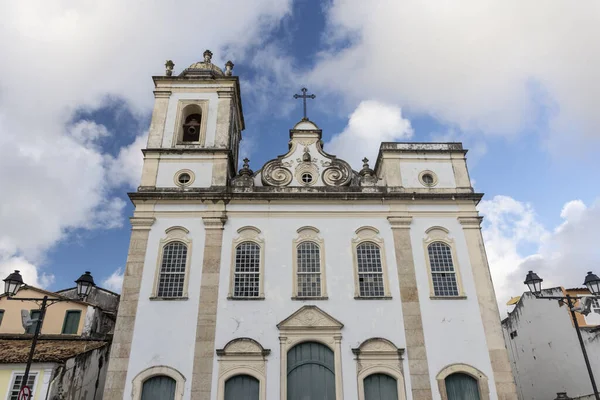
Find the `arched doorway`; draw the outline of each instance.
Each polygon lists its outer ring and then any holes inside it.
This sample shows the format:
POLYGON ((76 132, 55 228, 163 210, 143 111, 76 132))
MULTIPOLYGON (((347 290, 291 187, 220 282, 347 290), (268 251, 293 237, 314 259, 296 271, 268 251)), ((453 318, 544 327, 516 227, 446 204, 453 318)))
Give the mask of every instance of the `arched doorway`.
POLYGON ((224 396, 224 400, 259 400, 259 393, 260 385, 257 379, 248 375, 237 375, 228 379, 225 383, 224 396))
POLYGON ((477 380, 471 376, 463 373, 455 373, 446 377, 445 380, 447 395, 448 400, 480 400, 478 384, 477 380))
POLYGON ((336 396, 335 385, 335 378, 334 355, 333 351, 326 346, 315 342, 305 342, 295 346, 288 351, 287 356, 287 400, 335 400, 336 396))
POLYGON ((372 374, 364 379, 364 384, 365 400, 398 400, 397 380, 389 375, 383 374, 372 374))
POLYGON ((141 400, 175 400, 176 382, 172 377, 164 375, 156 375, 144 381, 142 387, 141 400))

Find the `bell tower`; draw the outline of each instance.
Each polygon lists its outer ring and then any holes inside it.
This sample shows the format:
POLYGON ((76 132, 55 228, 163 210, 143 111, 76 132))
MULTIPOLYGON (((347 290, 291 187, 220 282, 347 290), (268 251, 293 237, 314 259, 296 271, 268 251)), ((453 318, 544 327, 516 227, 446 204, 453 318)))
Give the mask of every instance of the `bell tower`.
POLYGON ((245 129, 240 94, 239 78, 232 74, 234 64, 230 61, 226 62, 224 71, 212 63, 212 51, 206 50, 203 55, 203 61, 194 63, 177 75, 173 75, 174 62, 167 60, 165 76, 153 76, 155 101, 149 133, 147 146, 144 150, 144 164, 139 191, 146 191, 158 188, 188 189, 226 186, 230 178, 234 176, 238 161, 239 143, 241 139, 241 131, 245 129))

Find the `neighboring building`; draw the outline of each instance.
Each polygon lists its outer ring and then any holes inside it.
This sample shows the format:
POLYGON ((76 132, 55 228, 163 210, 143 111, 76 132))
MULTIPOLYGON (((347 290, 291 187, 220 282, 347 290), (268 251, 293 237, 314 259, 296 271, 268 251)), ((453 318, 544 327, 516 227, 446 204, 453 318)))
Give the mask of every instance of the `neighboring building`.
MULTIPOLYGON (((101 400, 102 396, 110 341, 114 327, 119 299, 119 295, 95 286, 85 302, 79 300, 74 289, 68 289, 58 292, 50 292, 30 286, 23 286, 14 298, 41 298, 47 295, 49 299, 71 299, 55 303, 48 307, 34 355, 28 384, 33 390, 34 395, 33 400, 75 399, 80 400, 101 400)), ((35 328, 35 323, 27 329, 23 327, 21 319, 21 309, 29 310, 32 319, 39 318, 39 305, 34 302, 9 300, 4 296, 0 296, 0 399, 16 400, 21 384, 35 328)))
MULTIPOLYGON (((515 307, 502 322, 503 332, 515 378, 520 400, 543 400, 555 398, 558 392, 566 392, 571 398, 593 394, 589 377, 573 322, 568 307, 556 300, 537 299, 530 293, 524 293, 516 302, 515 307)), ((589 315, 576 314, 591 365, 597 380, 600 377, 600 309, 596 300, 589 315)), ((585 288, 575 289, 554 288, 542 290, 542 296, 589 295, 589 291, 585 288)))
POLYGON ((460 143, 382 143, 373 170, 366 161, 361 171, 354 171, 347 162, 325 152, 320 128, 306 118, 292 126, 286 153, 253 172, 245 159, 243 168, 236 174, 241 133, 244 128, 239 81, 228 62, 224 73, 211 62, 211 53, 207 51, 203 62, 193 64, 178 76, 172 76, 172 64, 167 63, 167 76, 154 77, 156 97, 140 186, 130 197, 135 206, 132 234, 105 391, 105 400, 167 400, 384 399, 517 399, 480 229, 481 220, 475 207, 483 195, 473 192, 467 169, 465 151, 460 143))

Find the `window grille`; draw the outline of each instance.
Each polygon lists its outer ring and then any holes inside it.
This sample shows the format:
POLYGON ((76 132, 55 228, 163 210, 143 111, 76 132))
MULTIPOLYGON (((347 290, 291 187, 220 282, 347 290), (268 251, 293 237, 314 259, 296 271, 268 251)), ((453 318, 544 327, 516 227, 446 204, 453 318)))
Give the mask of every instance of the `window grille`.
POLYGON ((233 297, 260 297, 260 246, 253 242, 243 242, 236 247, 235 269, 234 276, 234 286, 233 297))
POLYGON ((357 259, 358 269, 359 291, 361 297, 381 297, 385 296, 384 287, 382 263, 381 260, 380 249, 375 243, 369 242, 365 242, 357 245, 357 259))
POLYGON ((164 246, 157 293, 157 297, 183 297, 187 255, 187 246, 181 242, 172 242, 164 246))
POLYGON ((302 297, 321 297, 321 276, 320 253, 319 246, 313 242, 302 242, 297 247, 297 282, 298 286, 297 291, 297 296, 302 297))
POLYGON ((451 249, 447 244, 440 242, 434 242, 428 246, 428 252, 430 263, 433 286, 435 296, 458 296, 459 293, 456 276, 456 272, 453 263, 451 249))
MULTIPOLYGON (((8 399, 9 400, 18 400, 19 396, 20 389, 23 382, 24 374, 15 374, 8 399)), ((37 375, 37 373, 30 373, 27 380, 27 386, 31 389, 31 393, 35 393, 35 389, 34 387, 37 375)))

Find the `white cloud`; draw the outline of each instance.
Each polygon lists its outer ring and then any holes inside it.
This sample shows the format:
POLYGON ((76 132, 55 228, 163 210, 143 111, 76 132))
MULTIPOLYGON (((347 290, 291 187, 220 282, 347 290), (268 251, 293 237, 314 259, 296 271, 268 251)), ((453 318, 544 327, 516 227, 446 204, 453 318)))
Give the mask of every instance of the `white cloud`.
MULTIPOLYGON (((173 59, 176 64, 176 73, 201 58, 203 50, 210 47, 215 53, 214 62, 222 66, 229 56, 235 61, 247 56, 248 47, 261 43, 265 36, 290 9, 290 0, 272 0, 213 2, 181 1, 176 7, 164 2, 152 1, 137 7, 124 7, 121 1, 77 2, 61 0, 50 3, 41 0, 30 2, 3 2, 0 6, 0 47, 2 53, 10 55, 2 64, 2 80, 0 84, 0 183, 3 198, 0 207, 0 265, 9 269, 19 262, 28 272, 43 264, 47 250, 76 229, 111 228, 121 226, 124 201, 110 195, 120 185, 136 186, 140 178, 141 156, 139 150, 146 142, 143 132, 109 132, 105 126, 89 120, 72 122, 74 110, 94 110, 104 104, 108 95, 123 99, 123 107, 130 107, 134 115, 144 116, 153 102, 151 76, 164 74, 165 59, 173 59), (134 142, 120 149, 116 158, 103 152, 98 142, 136 135, 134 142)), ((29 272, 28 281, 42 283, 43 275, 36 276, 29 272)))
POLYGON ((21 257, 13 257, 11 258, 0 261, 0 279, 3 279, 16 270, 20 271, 24 282, 29 285, 41 288, 46 288, 53 283, 55 278, 54 275, 50 274, 39 273, 37 267, 21 257))
POLYGON ((541 118, 547 117, 552 142, 566 143, 581 139, 597 138, 600 119, 595 100, 600 96, 600 81, 596 78, 600 66, 600 52, 592 50, 600 47, 600 3, 594 0, 582 0, 575 7, 570 3, 559 0, 539 2, 500 2, 493 0, 466 0, 459 3, 386 0, 378 1, 376 7, 365 7, 361 0, 333 1, 327 13, 331 48, 321 53, 319 62, 310 74, 311 80, 322 87, 341 92, 350 101, 372 98, 409 107, 412 111, 428 113, 461 130, 510 135, 538 126, 541 118))
POLYGON ((496 196, 492 200, 482 201, 479 206, 481 213, 485 216, 483 230, 487 253, 500 307, 504 310, 506 301, 512 296, 519 295, 527 289, 523 284, 524 278, 528 270, 533 270, 544 279, 545 287, 561 286, 568 287, 581 287, 587 271, 593 271, 600 274, 600 248, 597 244, 596 233, 600 218, 600 199, 588 207, 580 200, 574 200, 565 204, 560 214, 563 222, 551 230, 546 229, 539 221, 532 206, 506 196, 496 196))
POLYGON ((110 276, 103 280, 100 286, 103 288, 110 290, 117 293, 121 292, 123 280, 123 276, 124 272, 121 267, 113 272, 110 276))
POLYGON ((325 146, 326 151, 339 157, 350 163, 356 169, 362 167, 362 160, 365 156, 371 160, 372 167, 376 159, 381 142, 405 140, 412 136, 413 131, 409 120, 403 118, 400 107, 395 106, 372 100, 361 102, 350 116, 347 127, 340 133, 334 136, 325 146))

